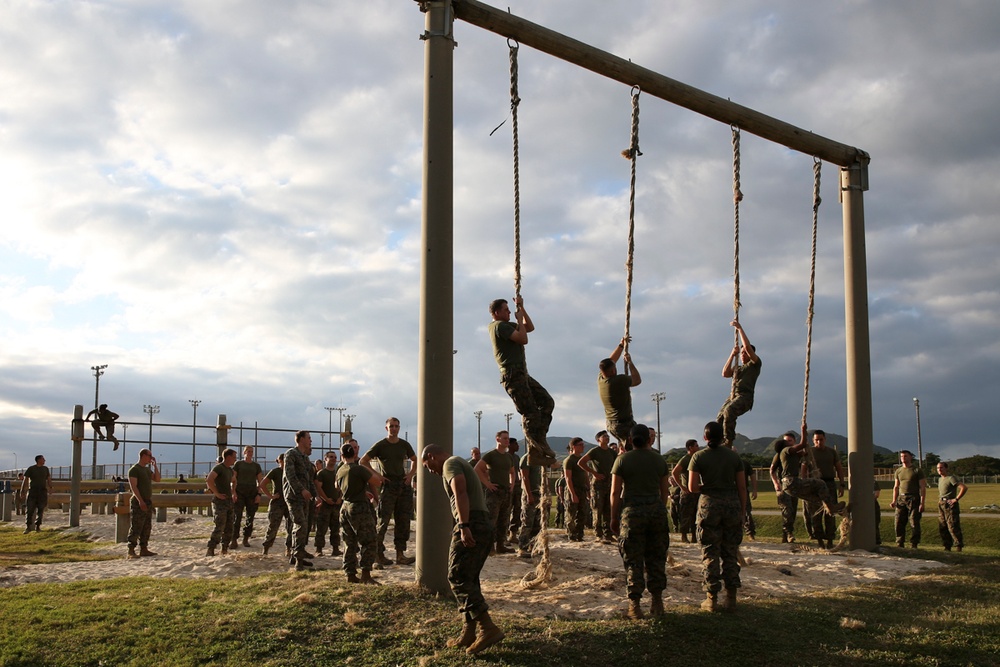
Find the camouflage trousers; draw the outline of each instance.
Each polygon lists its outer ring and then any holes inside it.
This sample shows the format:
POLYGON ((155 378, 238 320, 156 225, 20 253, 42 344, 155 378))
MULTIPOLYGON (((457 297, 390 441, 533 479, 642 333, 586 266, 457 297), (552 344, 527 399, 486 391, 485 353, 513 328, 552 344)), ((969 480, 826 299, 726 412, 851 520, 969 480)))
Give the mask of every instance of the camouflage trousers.
POLYGON ((694 493, 687 493, 682 490, 680 496, 680 532, 685 534, 688 533, 694 534, 696 530, 696 521, 700 494, 694 493))
POLYGON ((534 539, 540 531, 541 528, 540 489, 534 489, 532 499, 535 502, 529 502, 526 494, 522 494, 520 530, 518 534, 518 545, 519 549, 526 551, 530 550, 534 539))
POLYGON ((325 547, 326 543, 326 535, 329 531, 330 539, 330 543, 334 551, 340 550, 340 515, 341 505, 337 504, 329 504, 322 502, 316 512, 315 524, 316 526, 316 532, 314 540, 314 544, 317 549, 321 549, 325 547))
POLYGON ((597 539, 612 539, 613 536, 610 530, 610 505, 611 483, 609 478, 605 478, 607 479, 594 481, 591 489, 591 505, 593 513, 593 523, 597 539))
POLYGON ((151 501, 146 501, 146 511, 141 510, 138 498, 132 497, 130 501, 130 526, 127 539, 130 549, 134 549, 137 544, 142 547, 146 547, 149 541, 151 530, 153 506, 151 501))
POLYGON ((704 494, 700 495, 697 517, 697 537, 702 549, 703 573, 703 590, 712 593, 718 593, 723 585, 728 589, 740 588, 740 566, 738 562, 738 551, 743 535, 739 500, 735 495, 723 497, 711 497, 704 494))
POLYGON ((881 508, 876 498, 874 503, 875 537, 875 544, 878 545, 882 544, 881 537, 881 530, 880 526, 881 518, 881 508))
POLYGON ((375 518, 369 502, 366 500, 357 502, 345 501, 340 510, 340 538, 342 538, 345 550, 343 558, 343 568, 346 574, 356 574, 358 566, 363 570, 370 570, 375 562, 378 544, 375 518))
POLYGON ((752 539, 755 538, 756 532, 756 526, 752 511, 751 499, 748 497, 746 501, 746 511, 743 518, 743 527, 744 533, 752 539))
POLYGON ((908 522, 911 528, 911 534, 910 543, 914 548, 919 544, 921 536, 921 524, 920 497, 916 495, 900 495, 897 499, 895 511, 895 519, 894 523, 896 542, 897 546, 904 546, 906 539, 906 527, 908 522))
POLYGON ((268 548, 274 544, 280 526, 284 522, 286 534, 286 548, 291 548, 293 531, 290 516, 287 505, 283 497, 278 497, 270 500, 267 513, 268 523, 268 527, 263 545, 268 548))
POLYGON ((631 448, 631 430, 636 424, 633 418, 628 420, 606 420, 606 429, 618 442, 631 448))
POLYGON ((963 536, 960 519, 960 509, 958 501, 951 505, 941 500, 938 507, 939 509, 939 531, 943 546, 949 550, 954 546, 961 548, 964 546, 963 536))
POLYGON ((730 446, 734 443, 736 435, 736 423, 738 417, 750 411, 753 406, 753 398, 743 395, 738 395, 727 400, 720 409, 717 418, 717 422, 723 426, 725 444, 730 446))
MULTIPOLYGON (((835 517, 823 511, 823 503, 811 500, 804 503, 809 536, 815 539, 820 539, 832 541, 836 538, 836 522, 835 517)), ((826 485, 829 498, 837 498, 837 484, 835 480, 820 480, 826 485)))
POLYGON ((582 540, 584 534, 586 518, 584 514, 584 509, 587 505, 588 500, 584 492, 578 492, 579 503, 572 502, 572 495, 567 488, 564 495, 565 515, 565 524, 567 537, 571 540, 577 541, 582 540))
POLYGON ((25 499, 26 529, 39 529, 41 524, 44 511, 47 507, 47 493, 31 493, 30 490, 25 499))
POLYGON ((555 404, 550 394, 533 378, 522 368, 514 368, 501 370, 501 384, 514 403, 515 408, 522 418, 522 428, 528 447, 526 454, 532 463, 539 463, 538 459, 539 455, 555 457, 547 441, 547 435, 551 422, 555 404))
POLYGON ((312 500, 307 501, 300 496, 291 498, 285 497, 293 529, 293 539, 292 548, 294 553, 305 551, 308 544, 308 537, 314 514, 314 504, 312 500))
POLYGON ((681 492, 678 487, 672 487, 670 492, 669 513, 671 523, 675 532, 680 532, 680 508, 681 492))
POLYGON ((233 540, 239 537, 240 524, 243 523, 243 530, 242 534, 244 538, 249 538, 253 532, 254 517, 259 507, 259 493, 256 487, 255 488, 246 490, 237 489, 236 494, 236 500, 234 506, 234 525, 233 540))
POLYGON ((782 491, 776 494, 777 503, 781 513, 783 534, 786 538, 790 538, 794 537, 794 528, 797 512, 798 514, 798 498, 782 491))
POLYGON ((510 519, 511 509, 511 494, 509 490, 503 487, 498 486, 496 490, 486 490, 486 503, 490 521, 494 528, 494 533, 493 542, 502 544, 507 536, 507 530, 510 519))
POLYGON ((519 534, 521 525, 522 485, 519 477, 512 490, 510 518, 508 529, 509 535, 516 536, 519 534))
POLYGON ((480 511, 470 511, 469 516, 470 529, 476 544, 468 548, 461 542, 461 532, 456 525, 453 532, 449 552, 448 581, 458 603, 458 609, 467 624, 489 610, 481 591, 480 578, 481 571, 490 553, 495 528, 490 522, 488 513, 480 511))
POLYGON ((661 501, 637 505, 628 505, 622 510, 620 532, 618 544, 625 568, 627 584, 627 597, 635 601, 641 599, 644 590, 648 589, 653 596, 660 593, 666 588, 666 561, 669 544, 669 527, 666 507, 661 501))
POLYGON ((836 497, 836 491, 831 495, 830 490, 823 480, 813 478, 787 477, 782 478, 782 492, 809 503, 822 504, 835 501, 836 497))
POLYGON ((227 547, 231 541, 233 532, 234 505, 231 498, 221 499, 214 496, 212 502, 214 518, 214 529, 210 537, 208 544, 208 548, 213 548, 220 543, 227 547))
POLYGON ((378 548, 380 553, 385 551, 384 540, 387 532, 390 519, 394 522, 394 546, 397 551, 405 551, 410 535, 410 524, 414 508, 412 487, 405 483, 405 479, 394 479, 386 478, 383 484, 380 496, 378 510, 378 548))

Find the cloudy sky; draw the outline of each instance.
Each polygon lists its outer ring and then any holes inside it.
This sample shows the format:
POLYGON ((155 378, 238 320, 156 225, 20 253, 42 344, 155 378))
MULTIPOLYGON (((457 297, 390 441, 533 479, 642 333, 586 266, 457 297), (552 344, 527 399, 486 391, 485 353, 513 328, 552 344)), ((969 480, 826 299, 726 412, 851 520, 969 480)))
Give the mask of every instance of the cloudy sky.
MULTIPOLYGON (((364 445, 381 437, 384 417, 395 414, 415 441, 423 82, 423 16, 413 0, 319 1, 2 0, 0 9, 0 470, 44 452, 53 466, 70 463, 68 426, 74 404, 93 405, 95 364, 107 364, 100 395, 125 421, 145 422, 144 404, 160 405, 157 422, 191 424, 191 398, 200 400, 198 424, 213 424, 220 412, 236 425, 326 430, 331 406, 345 406, 364 445)), ((914 396, 920 399, 924 449, 948 457, 1000 453, 989 417, 1000 398, 1000 187, 1000 5, 992 0, 703 1, 508 0, 503 9, 679 80, 872 154, 866 209, 875 443, 893 449, 916 446, 914 396)), ((537 328, 528 351, 529 369, 557 399, 552 435, 590 437, 603 424, 595 368, 623 332, 629 165, 619 154, 629 143, 630 89, 525 47, 519 58, 523 295, 537 328)), ((642 96, 631 347, 644 381, 633 393, 637 419, 656 422, 652 392, 665 392, 660 412, 665 446, 677 446, 713 417, 730 389, 719 373, 732 343, 733 232, 730 128, 650 96, 642 96)), ((459 21, 455 28, 455 450, 476 444, 478 409, 485 443, 513 408, 500 386, 485 329, 489 300, 513 295, 511 123, 489 135, 509 115, 508 50, 505 39, 459 21)), ((757 438, 794 428, 801 417, 811 213, 812 159, 744 133, 742 147, 741 319, 764 362, 754 411, 739 420, 739 432, 757 438)), ((841 434, 846 428, 842 225, 837 166, 824 166, 809 425, 841 434)), ((158 447, 160 461, 190 460, 189 449, 158 447)), ((189 442, 191 433, 162 430, 155 437, 189 442)), ((262 435, 261 444, 286 443, 287 436, 262 435)), ((100 462, 118 461, 104 445, 100 462)))

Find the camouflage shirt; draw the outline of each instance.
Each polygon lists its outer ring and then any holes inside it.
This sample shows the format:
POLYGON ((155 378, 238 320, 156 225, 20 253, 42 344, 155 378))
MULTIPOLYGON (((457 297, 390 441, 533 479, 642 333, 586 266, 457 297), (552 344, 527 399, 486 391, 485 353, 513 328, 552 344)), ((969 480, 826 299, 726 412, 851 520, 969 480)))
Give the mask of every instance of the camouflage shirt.
POLYGON ((308 456, 300 451, 296 446, 286 450, 282 488, 286 500, 302 501, 302 491, 307 490, 313 495, 315 495, 314 483, 316 471, 314 465, 308 456))

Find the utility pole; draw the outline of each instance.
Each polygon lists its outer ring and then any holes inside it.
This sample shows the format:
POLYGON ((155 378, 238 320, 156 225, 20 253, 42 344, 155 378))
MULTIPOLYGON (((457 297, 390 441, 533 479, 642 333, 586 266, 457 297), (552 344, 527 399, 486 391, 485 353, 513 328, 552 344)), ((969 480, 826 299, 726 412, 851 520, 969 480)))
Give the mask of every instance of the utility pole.
POLYGON ((505 413, 506 425, 506 429, 509 434, 510 428, 510 422, 512 417, 514 413, 505 413))
MULTIPOLYGON (((94 409, 97 410, 99 406, 99 382, 100 378, 104 373, 108 365, 96 365, 91 367, 95 377, 95 398, 94 409)), ((96 479, 97 473, 97 447, 98 437, 95 429, 93 437, 93 451, 91 479, 96 479)))
POLYGON ((201 402, 201 400, 193 399, 188 399, 193 408, 193 420, 192 443, 192 461, 191 476, 195 477, 196 461, 196 435, 197 409, 201 402))
POLYGON ((481 447, 481 423, 483 412, 480 410, 473 413, 477 420, 477 447, 481 447))
POLYGON ((658 452, 662 453, 662 437, 660 423, 660 403, 664 400, 666 396, 665 392, 655 392, 651 396, 656 405, 657 433, 657 448, 658 452))
POLYGON ((343 423, 344 413, 347 408, 341 407, 325 407, 329 414, 330 419, 329 422, 329 427, 331 435, 330 440, 330 447, 333 448, 332 427, 332 411, 339 411, 340 423, 340 427, 338 433, 343 433, 343 423))
POLYGON ((149 423, 148 446, 152 451, 152 437, 153 415, 159 413, 160 409, 160 405, 144 405, 143 409, 149 416, 149 423))
POLYGON ((918 398, 914 397, 913 402, 915 407, 916 415, 917 439, 919 468, 923 469, 922 441, 921 434, 920 408, 920 403, 918 398))

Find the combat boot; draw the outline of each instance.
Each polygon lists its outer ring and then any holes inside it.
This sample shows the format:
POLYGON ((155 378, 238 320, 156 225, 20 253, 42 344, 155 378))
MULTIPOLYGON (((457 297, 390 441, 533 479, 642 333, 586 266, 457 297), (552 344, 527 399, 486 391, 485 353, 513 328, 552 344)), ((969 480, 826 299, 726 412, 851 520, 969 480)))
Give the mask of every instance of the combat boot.
POLYGON ((651 600, 650 615, 654 617, 659 617, 664 615, 664 606, 662 596, 662 592, 651 594, 651 600))
POLYGON ((363 584, 374 585, 381 585, 379 582, 372 578, 370 569, 362 569, 360 581, 359 583, 363 584))
POLYGON ((215 546, 211 546, 207 548, 206 557, 212 557, 216 556, 215 546))
MULTIPOLYGON (((392 565, 395 563, 390 559, 388 559, 385 555, 384 551, 379 552, 377 558, 377 562, 376 560, 378 566, 392 565)), ((380 566, 376 569, 382 569, 380 566)))
POLYGON ((271 545, 264 544, 262 548, 262 555, 266 556, 268 553, 270 546, 271 545))
POLYGON ((361 582, 356 573, 357 572, 348 572, 347 575, 347 582, 356 584, 361 582))
POLYGON ((239 542, 237 537, 233 537, 231 541, 228 546, 228 548, 230 548, 235 549, 239 547, 239 542))
POLYGON ((242 544, 245 547, 250 547, 249 538, 249 536, 244 536, 242 544))
POLYGON ((464 647, 466 648, 472 645, 476 639, 476 621, 468 621, 463 624, 462 634, 457 638, 452 638, 447 640, 446 644, 449 648, 464 647))
POLYGON ((157 554, 151 551, 145 546, 140 546, 140 550, 139 555, 142 557, 147 557, 156 556, 157 554))
POLYGON ((128 550, 127 559, 134 559, 139 558, 139 556, 136 552, 134 547, 129 545, 128 550))
POLYGON ((221 548, 221 555, 227 555, 229 550, 228 545, 222 543, 221 548))
POLYGON ((334 547, 333 551, 331 553, 332 556, 339 556, 343 555, 343 553, 339 547, 334 547))
POLYGON ((637 620, 644 618, 644 615, 640 604, 640 600, 630 599, 627 614, 628 619, 637 620))
POLYGON ((410 565, 416 562, 416 558, 412 557, 406 557, 403 550, 397 550, 396 555, 396 564, 401 565, 410 565))
POLYGON ((323 548, 317 548, 316 551, 316 556, 323 556, 323 548))
POLYGON ((717 611, 717 593, 707 593, 706 598, 701 604, 701 609, 706 611, 713 612, 717 611))
POLYGON ((682 543, 690 543, 690 541, 687 533, 681 533, 682 537, 681 539, 682 543))
POLYGON ((726 588, 726 595, 720 606, 723 611, 731 613, 736 611, 737 601, 737 588, 726 588))
POLYGON ((479 632, 476 639, 467 649, 467 654, 474 655, 500 642, 505 636, 504 632, 492 622, 488 612, 484 612, 475 619, 479 627, 479 632))
POLYGON ((506 554, 513 553, 513 550, 507 548, 504 544, 502 540, 496 542, 495 551, 496 554, 506 554))

